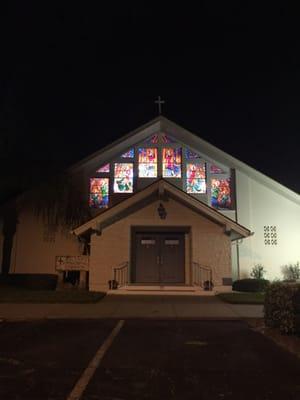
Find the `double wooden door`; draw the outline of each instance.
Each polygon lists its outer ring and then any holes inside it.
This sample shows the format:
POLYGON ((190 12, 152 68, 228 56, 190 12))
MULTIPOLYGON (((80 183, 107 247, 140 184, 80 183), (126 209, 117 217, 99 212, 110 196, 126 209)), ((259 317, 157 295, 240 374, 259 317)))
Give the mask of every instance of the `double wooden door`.
POLYGON ((132 281, 136 283, 159 283, 163 284, 172 283, 185 283, 185 258, 184 233, 174 233, 160 232, 146 233, 138 232, 135 236, 135 246, 132 281))

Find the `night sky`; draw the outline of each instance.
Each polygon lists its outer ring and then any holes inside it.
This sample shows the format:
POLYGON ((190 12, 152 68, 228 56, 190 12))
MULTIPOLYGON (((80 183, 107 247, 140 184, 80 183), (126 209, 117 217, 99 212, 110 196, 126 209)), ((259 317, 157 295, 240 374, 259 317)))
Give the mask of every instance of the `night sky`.
POLYGON ((160 94, 166 102, 163 115, 227 152, 294 190, 300 192, 299 168, 300 88, 299 13, 295 10, 274 5, 263 8, 260 2, 249 2, 249 7, 239 5, 244 2, 206 1, 200 8, 174 5, 170 8, 152 2, 148 7, 140 2, 110 2, 105 6, 94 6, 88 2, 70 3, 41 2, 38 6, 26 1, 11 1, 1 13, 1 65, 0 152, 2 188, 2 198, 6 198, 8 191, 20 186, 30 184, 77 161, 157 116, 154 100, 160 94))

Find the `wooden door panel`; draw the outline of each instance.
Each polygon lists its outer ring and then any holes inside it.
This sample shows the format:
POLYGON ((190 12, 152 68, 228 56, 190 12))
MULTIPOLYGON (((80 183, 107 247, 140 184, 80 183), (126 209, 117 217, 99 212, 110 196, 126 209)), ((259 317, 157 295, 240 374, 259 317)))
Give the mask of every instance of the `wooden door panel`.
POLYGON ((160 242, 160 277, 162 282, 167 283, 184 283, 185 279, 184 256, 184 234, 162 234, 160 242))
POLYGON ((136 259, 135 266, 136 264, 135 279, 136 282, 144 283, 159 282, 159 257, 159 237, 155 234, 136 234, 136 259))

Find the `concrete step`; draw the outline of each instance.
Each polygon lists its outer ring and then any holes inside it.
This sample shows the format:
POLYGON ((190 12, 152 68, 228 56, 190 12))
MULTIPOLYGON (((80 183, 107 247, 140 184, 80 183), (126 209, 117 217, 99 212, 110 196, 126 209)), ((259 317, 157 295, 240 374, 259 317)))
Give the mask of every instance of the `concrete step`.
POLYGON ((200 289, 196 288, 198 287, 184 285, 180 286, 176 286, 176 285, 172 286, 168 285, 129 285, 121 288, 119 288, 128 291, 167 291, 194 292, 200 289))
POLYGON ((210 296, 215 294, 214 291, 205 291, 200 287, 186 285, 132 285, 127 285, 115 290, 111 290, 107 293, 112 294, 117 294, 115 295, 122 294, 154 294, 183 295, 206 295, 210 296))

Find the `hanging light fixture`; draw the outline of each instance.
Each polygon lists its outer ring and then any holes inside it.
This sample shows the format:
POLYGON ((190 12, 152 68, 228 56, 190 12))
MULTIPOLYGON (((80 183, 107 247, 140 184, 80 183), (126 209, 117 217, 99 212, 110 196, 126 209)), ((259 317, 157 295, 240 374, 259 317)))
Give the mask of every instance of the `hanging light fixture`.
POLYGON ((157 207, 158 214, 161 219, 166 219, 167 213, 163 204, 161 203, 160 202, 158 209, 157 207))

